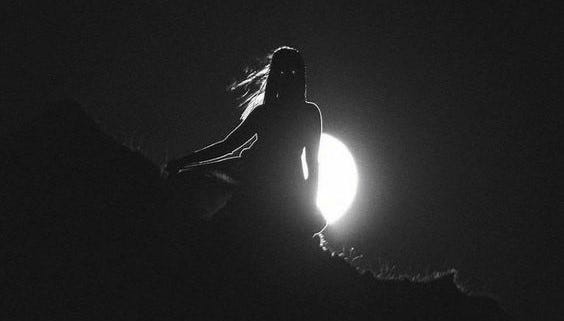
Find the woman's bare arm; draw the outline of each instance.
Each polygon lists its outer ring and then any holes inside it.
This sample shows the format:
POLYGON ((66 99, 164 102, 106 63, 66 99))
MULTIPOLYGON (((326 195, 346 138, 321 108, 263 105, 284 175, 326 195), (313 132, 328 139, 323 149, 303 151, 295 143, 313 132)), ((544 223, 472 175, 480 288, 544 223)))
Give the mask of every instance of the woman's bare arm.
POLYGON ((316 200, 318 185, 318 158, 320 139, 322 131, 322 117, 319 108, 314 103, 308 103, 311 111, 311 116, 308 118, 311 123, 312 128, 306 142, 306 161, 308 169, 308 177, 307 181, 309 196, 308 194, 309 200, 315 204, 316 200))
POLYGON ((223 139, 196 151, 186 156, 168 163, 166 170, 170 173, 176 172, 181 168, 188 165, 203 162, 208 162, 221 159, 230 156, 231 153, 256 135, 258 131, 259 119, 259 112, 255 110, 223 139))

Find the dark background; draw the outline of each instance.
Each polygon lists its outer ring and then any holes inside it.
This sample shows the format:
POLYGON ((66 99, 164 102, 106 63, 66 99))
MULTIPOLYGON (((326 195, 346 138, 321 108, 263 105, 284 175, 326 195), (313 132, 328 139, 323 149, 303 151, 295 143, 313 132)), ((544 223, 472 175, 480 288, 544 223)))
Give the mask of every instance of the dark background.
POLYGON ((19 127, 40 113, 45 100, 71 97, 80 102, 105 130, 158 163, 222 138, 238 121, 239 111, 225 86, 243 75, 242 71, 274 48, 286 44, 300 49, 307 63, 308 99, 317 103, 323 111, 325 131, 344 141, 355 156, 360 174, 359 193, 348 215, 329 229, 330 236, 337 242, 359 248, 374 268, 417 274, 453 268, 460 270, 460 281, 471 290, 490 293, 519 316, 548 317, 554 306, 560 271, 556 271, 555 237, 558 230, 554 216, 562 208, 557 199, 557 130, 561 122, 556 113, 556 93, 562 89, 561 73, 556 71, 556 53, 562 51, 557 39, 562 37, 559 12, 541 2, 491 4, 438 2, 434 5, 381 0, 365 7, 349 3, 293 4, 289 2, 247 1, 243 6, 220 1, 175 1, 118 3, 59 2, 41 6, 11 1, 1 21, 0 134, 19 127))

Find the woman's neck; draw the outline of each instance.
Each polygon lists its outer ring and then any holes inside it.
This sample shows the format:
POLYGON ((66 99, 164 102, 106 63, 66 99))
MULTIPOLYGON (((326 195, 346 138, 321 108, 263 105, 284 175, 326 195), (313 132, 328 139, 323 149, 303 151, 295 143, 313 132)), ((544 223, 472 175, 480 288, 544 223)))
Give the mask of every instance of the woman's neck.
POLYGON ((278 97, 276 98, 276 102, 283 104, 292 103, 299 103, 304 101, 303 97, 297 96, 281 96, 283 97, 278 97))

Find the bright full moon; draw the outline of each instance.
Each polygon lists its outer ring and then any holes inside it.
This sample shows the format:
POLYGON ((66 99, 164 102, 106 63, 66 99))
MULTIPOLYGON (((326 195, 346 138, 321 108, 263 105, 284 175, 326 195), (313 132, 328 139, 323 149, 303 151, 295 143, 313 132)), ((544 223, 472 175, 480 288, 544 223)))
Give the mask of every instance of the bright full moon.
POLYGON ((321 137, 318 159, 319 163, 319 182, 316 203, 328 224, 332 224, 342 217, 350 206, 356 193, 358 180, 358 175, 356 165, 350 152, 344 144, 333 136, 323 133, 321 137))

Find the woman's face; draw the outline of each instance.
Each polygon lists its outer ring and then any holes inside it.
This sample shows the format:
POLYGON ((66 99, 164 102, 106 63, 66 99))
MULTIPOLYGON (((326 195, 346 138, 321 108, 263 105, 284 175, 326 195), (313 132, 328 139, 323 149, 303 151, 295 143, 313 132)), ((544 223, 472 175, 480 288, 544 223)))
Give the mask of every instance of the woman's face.
POLYGON ((281 88, 290 86, 295 80, 297 76, 298 71, 296 66, 292 66, 288 65, 289 66, 284 66, 276 71, 277 73, 278 83, 281 88))
POLYGON ((303 63, 301 63, 301 58, 295 53, 292 55, 283 55, 274 59, 270 70, 271 76, 270 80, 275 82, 276 84, 275 88, 279 99, 287 99, 303 97, 305 88, 304 85, 304 72, 303 63))

